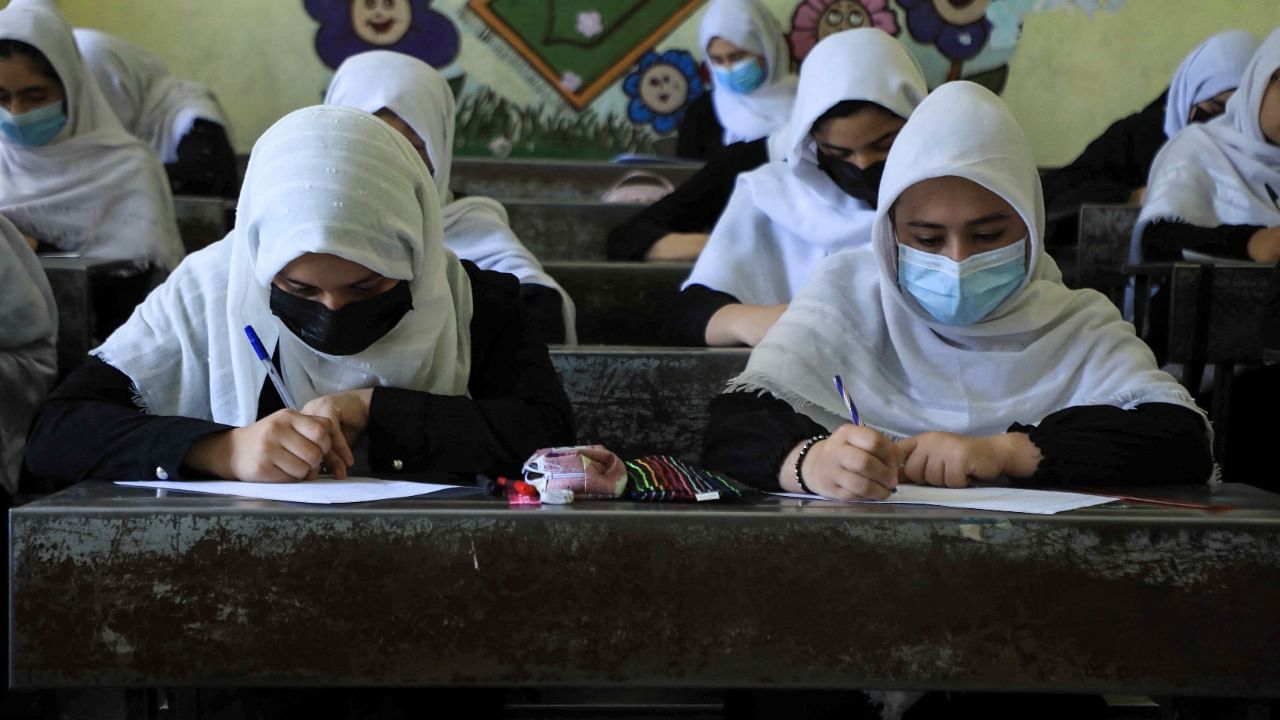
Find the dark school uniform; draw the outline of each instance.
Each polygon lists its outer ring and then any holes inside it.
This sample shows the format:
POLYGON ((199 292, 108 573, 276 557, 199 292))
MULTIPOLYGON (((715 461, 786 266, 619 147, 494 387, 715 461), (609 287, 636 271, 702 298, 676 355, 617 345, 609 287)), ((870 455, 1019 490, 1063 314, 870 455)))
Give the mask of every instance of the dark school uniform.
POLYGON ((664 236, 671 233, 709 233, 727 205, 739 174, 752 170, 768 162, 767 138, 762 138, 754 141, 732 144, 714 152, 705 165, 674 191, 610 231, 607 240, 607 252, 609 260, 643 260, 651 247, 664 236))
MULTIPOLYGON (((1130 410, 1109 406, 1078 406, 1060 410, 1043 419, 1038 426, 1011 423, 1008 432, 1026 432, 1043 454, 1035 475, 1015 481, 1022 486, 1084 485, 1099 486, 1129 486, 1203 483, 1210 475, 1214 463, 1202 418, 1189 408, 1165 403, 1147 403, 1130 410)), ((778 473, 785 458, 798 443, 815 436, 828 434, 824 427, 767 392, 748 391, 724 394, 710 401, 710 416, 704 437, 702 464, 764 490, 778 491, 778 473)))

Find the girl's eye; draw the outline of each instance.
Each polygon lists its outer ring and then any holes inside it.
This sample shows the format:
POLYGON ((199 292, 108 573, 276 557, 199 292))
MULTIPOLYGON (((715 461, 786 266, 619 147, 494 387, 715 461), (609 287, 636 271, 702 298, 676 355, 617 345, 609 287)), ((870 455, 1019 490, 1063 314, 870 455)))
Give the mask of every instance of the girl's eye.
POLYGON ((943 242, 943 239, 939 237, 931 237, 913 236, 913 239, 920 245, 927 248, 933 249, 941 246, 943 242))
POLYGON ((976 233, 972 236, 975 241, 980 242, 993 242, 999 240, 1003 235, 1003 231, 998 232, 976 233))
POLYGON ((311 297, 317 294, 317 289, 313 287, 288 284, 286 289, 291 294, 301 297, 311 297))

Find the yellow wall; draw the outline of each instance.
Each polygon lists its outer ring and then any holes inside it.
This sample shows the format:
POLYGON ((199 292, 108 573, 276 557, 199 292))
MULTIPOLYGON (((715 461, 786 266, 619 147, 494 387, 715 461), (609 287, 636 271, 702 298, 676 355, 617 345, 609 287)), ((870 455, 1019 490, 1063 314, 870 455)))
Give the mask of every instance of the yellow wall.
MULTIPOLYGON (((1206 35, 1230 27, 1250 28, 1261 35, 1280 24, 1280 0, 1123 0, 1118 10, 1087 14, 1076 7, 1028 15, 1023 36, 1015 52, 1005 95, 1031 137, 1040 165, 1057 165, 1067 162, 1114 119, 1143 107, 1164 88, 1181 58, 1206 35)), ((197 79, 214 87, 232 117, 238 149, 246 152, 258 134, 279 116, 295 108, 318 102, 330 72, 315 56, 312 46, 315 26, 298 0, 60 0, 58 4, 73 25, 100 28, 149 48, 165 59, 175 73, 197 79)), ((470 75, 481 78, 511 74, 492 54, 482 53, 470 38, 464 41, 462 60, 470 75)), ((783 18, 795 0, 767 0, 783 18)), ((435 0, 441 10, 460 9, 464 0, 435 0)), ((679 34, 693 35, 687 26, 679 34)))

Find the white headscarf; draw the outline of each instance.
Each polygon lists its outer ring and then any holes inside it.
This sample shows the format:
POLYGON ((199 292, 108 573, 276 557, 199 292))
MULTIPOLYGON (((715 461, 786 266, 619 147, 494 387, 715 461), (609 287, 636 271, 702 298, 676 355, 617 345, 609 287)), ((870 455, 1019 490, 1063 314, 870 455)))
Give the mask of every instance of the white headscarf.
POLYGON ((1272 32, 1258 48, 1244 73, 1236 92, 1228 102, 1224 114, 1206 123, 1188 126, 1166 144, 1153 161, 1146 198, 1134 231, 1131 258, 1141 258, 1141 238, 1147 226, 1158 220, 1176 220, 1203 227, 1238 225, 1280 226, 1280 148, 1268 142, 1259 125, 1262 100, 1272 75, 1280 66, 1280 33, 1280 29, 1272 32))
POLYGON ((0 10, 0 39, 18 40, 38 49, 50 61, 65 89, 68 123, 52 142, 42 147, 23 147, 0 138, 0 209, 23 233, 67 251, 94 259, 132 261, 171 269, 182 257, 183 249, 178 233, 168 181, 154 151, 124 131, 81 58, 70 28, 58 13, 40 3, 25 2, 0 10))
POLYGON ((0 384, 4 389, 4 402, 0 404, 0 487, 12 494, 16 491, 25 438, 31 419, 57 376, 56 338, 58 317, 54 298, 43 269, 16 227, 0 215, 0 384))
POLYGON ((764 389, 831 429, 848 422, 848 415, 833 386, 832 375, 841 374, 866 424, 897 438, 934 430, 981 436, 1002 433, 1014 422, 1036 423, 1055 411, 1079 405, 1109 405, 1127 408, 1150 402, 1174 403, 1199 411, 1187 391, 1158 369, 1152 353, 1104 296, 1091 290, 1067 290, 1054 261, 1043 250, 1043 197, 1031 146, 1004 102, 977 84, 961 81, 943 85, 921 103, 893 145, 881 186, 872 245, 828 258, 751 355, 746 371, 732 382, 735 389, 764 389), (1030 259, 1026 281, 985 319, 967 327, 939 324, 897 285, 897 239, 888 213, 903 191, 921 181, 942 176, 964 177, 998 194, 1016 210, 1029 230, 1030 259))
POLYGON ((791 73, 789 49, 780 24, 771 12, 756 0, 711 0, 701 22, 699 36, 700 46, 705 53, 713 38, 719 37, 746 51, 763 57, 766 74, 764 82, 751 93, 737 93, 718 85, 713 86, 713 107, 723 130, 723 144, 756 140, 769 134, 787 122, 796 93, 796 77, 791 73))
POLYGON ((1175 73, 1168 92, 1164 125, 1165 136, 1171 138, 1187 125, 1191 107, 1237 87, 1246 67, 1259 45, 1257 36, 1245 30, 1229 30, 1210 37, 1194 49, 1183 61, 1175 73))
POLYGON ((372 113, 385 108, 395 113, 423 139, 434 170, 432 177, 443 205, 444 244, 460 257, 471 261, 481 268, 515 275, 521 283, 541 285, 556 290, 561 296, 567 343, 576 344, 575 308, 572 300, 559 284, 547 274, 538 260, 520 241, 511 230, 505 208, 494 200, 482 197, 470 197, 455 201, 449 187, 455 126, 455 98, 445 78, 427 63, 402 53, 387 51, 369 51, 352 56, 343 62, 335 73, 325 98, 325 104, 354 107, 372 113))
POLYGON ((99 87, 126 130, 149 144, 166 164, 176 162, 178 144, 190 131, 195 120, 206 120, 222 126, 230 138, 230 125, 223 110, 210 89, 199 83, 174 77, 159 57, 122 39, 97 30, 79 28, 74 31, 76 42, 99 87))
POLYGON ((253 150, 240 197, 235 227, 226 238, 190 256, 135 312, 129 321, 93 352, 130 377, 145 408, 152 414, 196 417, 239 426, 255 422, 265 371, 246 341, 243 326, 252 324, 269 353, 278 343, 285 382, 299 403, 341 390, 386 386, 457 396, 466 394, 470 367, 471 286, 463 267, 441 242, 439 203, 418 154, 398 132, 365 112, 339 107, 311 107, 289 114, 263 133, 253 150), (358 354, 347 356, 322 355, 301 341, 273 315, 268 304, 272 278, 289 262, 306 253, 327 253, 355 262, 385 276, 408 281, 414 306, 389 333, 358 354))
POLYGON ((684 287, 697 283, 727 293, 748 304, 774 304, 787 302, 801 287, 818 261, 831 254, 867 243, 875 211, 868 204, 845 193, 817 164, 816 145, 810 134, 815 121, 835 105, 846 100, 871 101, 906 119, 928 91, 920 65, 900 42, 877 28, 861 28, 830 35, 814 47, 801 70, 798 94, 789 126, 791 134, 785 160, 773 161, 739 177, 733 193, 684 287))

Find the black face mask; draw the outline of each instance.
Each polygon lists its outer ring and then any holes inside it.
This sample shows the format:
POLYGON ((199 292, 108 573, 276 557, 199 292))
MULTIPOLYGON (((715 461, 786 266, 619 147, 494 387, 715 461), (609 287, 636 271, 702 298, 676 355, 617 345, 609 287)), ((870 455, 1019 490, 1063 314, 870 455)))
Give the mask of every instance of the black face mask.
POLYGON ((861 169, 853 164, 819 151, 817 155, 818 165, 842 191, 853 197, 869 204, 872 208, 876 207, 879 188, 885 165, 883 160, 872 164, 865 169, 861 169))
POLYGON ((411 293, 407 282, 402 281, 390 290, 373 297, 349 303, 335 312, 321 303, 291 294, 272 284, 270 295, 270 310, 282 321, 284 325, 310 347, 324 354, 342 356, 359 353, 390 332, 413 307, 411 293))
POLYGON ((1222 113, 1220 112, 1215 113, 1194 105, 1189 120, 1189 124, 1194 124, 1208 122, 1222 113))

